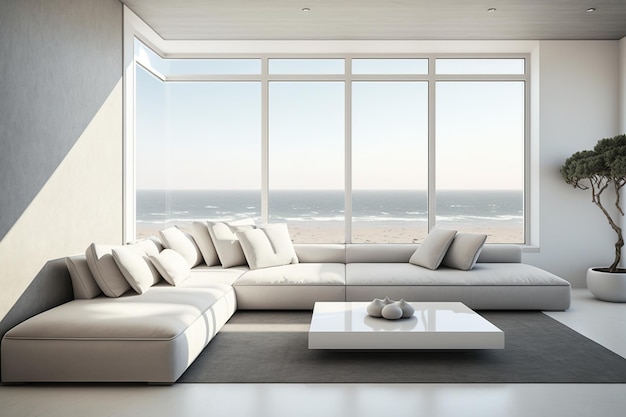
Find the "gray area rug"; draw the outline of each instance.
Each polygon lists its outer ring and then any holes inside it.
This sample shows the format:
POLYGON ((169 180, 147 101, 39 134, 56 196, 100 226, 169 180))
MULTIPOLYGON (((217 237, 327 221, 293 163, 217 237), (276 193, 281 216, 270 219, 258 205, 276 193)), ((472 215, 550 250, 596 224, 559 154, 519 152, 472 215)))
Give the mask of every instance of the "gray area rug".
POLYGON ((311 316, 311 311, 270 312, 266 311, 240 311, 235 314, 178 381, 193 383, 582 383, 626 383, 626 359, 614 353, 547 316, 539 312, 479 312, 483 316, 505 332, 506 349, 502 350, 454 351, 336 351, 308 350, 308 326, 311 316))

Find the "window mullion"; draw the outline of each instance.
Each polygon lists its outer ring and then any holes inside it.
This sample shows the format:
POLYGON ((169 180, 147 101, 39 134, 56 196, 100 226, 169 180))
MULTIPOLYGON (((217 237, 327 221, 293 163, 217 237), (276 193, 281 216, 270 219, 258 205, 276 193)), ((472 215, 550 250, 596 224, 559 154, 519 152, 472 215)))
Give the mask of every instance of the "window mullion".
POLYGON ((262 131, 261 138, 262 142, 261 169, 261 219, 262 223, 269 223, 269 91, 268 68, 268 59, 264 56, 261 63, 262 68, 261 95, 261 121, 262 131))
POLYGON ((345 243, 352 243, 352 80, 351 76, 352 70, 352 62, 350 58, 347 58, 345 64, 346 74, 344 83, 345 83, 345 159, 345 188, 344 192, 345 196, 345 243))
POLYGON ((428 103, 428 188, 427 192, 428 212, 428 231, 432 230, 436 223, 436 109, 436 81, 435 72, 436 58, 432 55, 429 60, 428 103))

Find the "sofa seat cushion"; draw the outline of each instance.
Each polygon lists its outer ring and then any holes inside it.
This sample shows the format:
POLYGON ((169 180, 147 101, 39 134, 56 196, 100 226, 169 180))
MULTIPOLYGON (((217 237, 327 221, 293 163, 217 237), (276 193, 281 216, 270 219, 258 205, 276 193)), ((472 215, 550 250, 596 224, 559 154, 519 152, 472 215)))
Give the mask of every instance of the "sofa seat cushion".
MULTIPOLYGON (((206 266, 204 264, 191 269, 191 277, 192 279, 187 285, 195 286, 212 285, 217 283, 220 284, 232 285, 239 277, 249 270, 249 268, 245 266, 226 268, 221 267, 223 266, 206 266)), ((180 285, 184 287, 186 280, 180 285)))
POLYGON ((345 285, 345 264, 335 263, 299 263, 279 266, 250 271, 244 274, 235 282, 234 286, 259 285, 269 285, 278 286, 285 285, 289 286, 296 285, 345 285))
POLYGON ((570 286, 567 281, 549 272, 528 264, 516 263, 477 263, 472 270, 466 271, 442 267, 436 271, 414 265, 402 263, 356 263, 346 265, 346 285, 470 285, 474 286, 489 285, 509 286, 514 285, 545 285, 570 286))
POLYGON ((471 271, 464 271, 441 267, 435 271, 404 263, 368 264, 348 264, 346 274, 346 301, 369 301, 376 298, 404 299, 408 301, 453 301, 462 302, 470 308, 477 310, 565 310, 569 308, 571 301, 571 291, 569 283, 553 274, 530 265, 515 263, 477 263, 471 271))
POLYGON ((158 340, 169 340, 178 336, 227 292, 233 289, 223 284, 214 284, 203 288, 173 287, 166 284, 159 284, 140 296, 132 293, 116 298, 100 296, 90 300, 73 300, 33 317, 12 329, 6 336, 13 339, 39 339, 158 340))
POLYGON ((345 263, 300 263, 273 267, 246 272, 233 284, 236 292, 238 308, 243 310, 262 309, 292 309, 296 310, 305 309, 313 309, 315 301, 345 301, 345 263))

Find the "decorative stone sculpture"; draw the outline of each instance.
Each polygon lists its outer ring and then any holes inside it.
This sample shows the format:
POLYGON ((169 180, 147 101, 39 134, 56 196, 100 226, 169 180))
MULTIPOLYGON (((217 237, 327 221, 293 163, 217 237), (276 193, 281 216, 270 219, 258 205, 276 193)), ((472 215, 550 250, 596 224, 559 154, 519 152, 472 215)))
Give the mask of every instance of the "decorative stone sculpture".
POLYGON ((412 305, 404 300, 395 301, 386 297, 383 299, 375 298, 366 308, 368 316, 380 318, 381 317, 390 320, 396 320, 396 319, 412 317, 415 311, 412 305))
POLYGON ((401 318, 403 314, 401 307, 396 303, 392 303, 385 306, 382 310, 382 317, 389 320, 395 320, 401 318))
POLYGON ((403 299, 402 299, 397 302, 397 303, 400 307, 402 311, 402 317, 404 318, 412 317, 415 311, 414 307, 403 299))
POLYGON ((367 312, 369 316, 376 317, 382 317, 382 310, 386 305, 384 301, 380 299, 376 298, 367 306, 367 312))

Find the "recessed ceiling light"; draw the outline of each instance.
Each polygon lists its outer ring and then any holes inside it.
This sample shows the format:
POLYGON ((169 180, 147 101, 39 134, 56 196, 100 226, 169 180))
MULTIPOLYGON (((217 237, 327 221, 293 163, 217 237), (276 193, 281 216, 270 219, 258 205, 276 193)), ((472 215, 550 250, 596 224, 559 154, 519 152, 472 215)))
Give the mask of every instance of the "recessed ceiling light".
POLYGON ((496 8, 489 8, 488 7, 487 12, 492 13, 496 11, 496 8))
POLYGON ((596 8, 595 7, 591 7, 587 9, 586 12, 590 12, 589 13, 597 11, 596 10, 596 8))
POLYGON ((310 12, 311 9, 307 7, 303 7, 305 8, 302 8, 302 12, 310 12))

